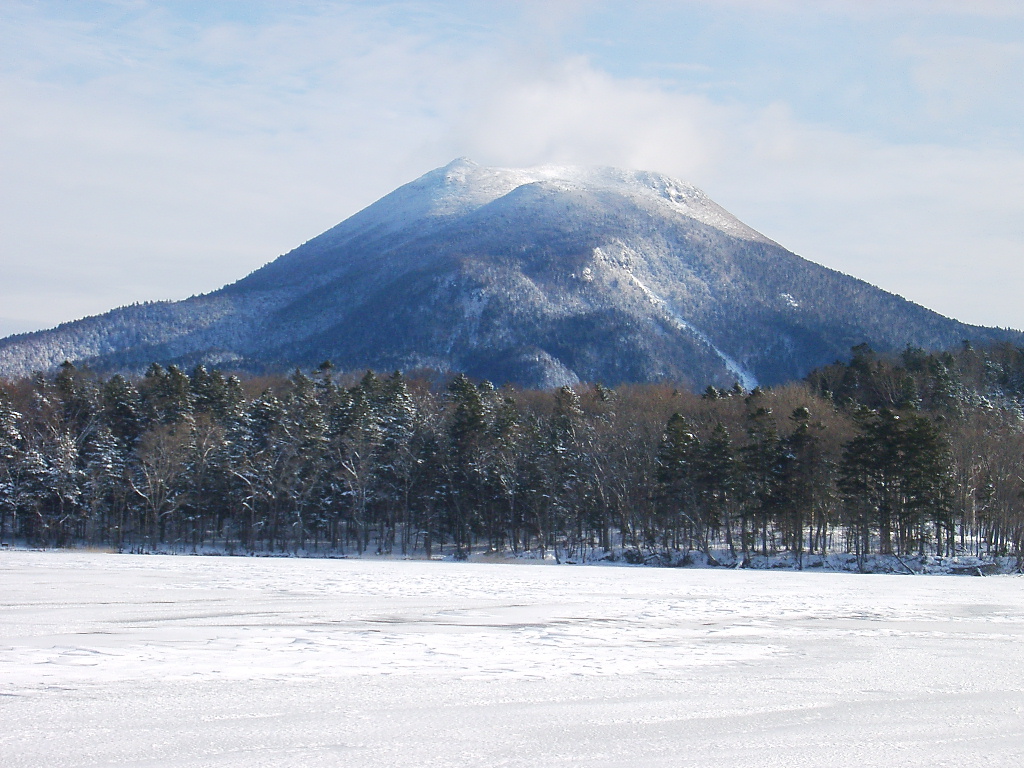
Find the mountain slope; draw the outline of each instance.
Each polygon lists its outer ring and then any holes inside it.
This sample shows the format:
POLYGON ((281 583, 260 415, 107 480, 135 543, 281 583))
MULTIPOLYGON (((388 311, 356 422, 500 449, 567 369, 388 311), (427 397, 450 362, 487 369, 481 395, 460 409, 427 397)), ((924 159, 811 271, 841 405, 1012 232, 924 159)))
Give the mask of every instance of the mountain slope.
POLYGON ((804 260, 738 221, 697 189, 656 173, 549 166, 529 169, 484 168, 461 158, 400 188, 335 227, 243 279, 211 294, 182 301, 128 307, 46 331, 0 340, 0 375, 17 376, 73 359, 101 368, 137 369, 155 361, 253 367, 312 365, 328 358, 342 368, 435 368, 538 387, 582 380, 623 381, 682 380, 698 386, 781 382, 845 355, 852 346, 866 341, 879 351, 898 350, 909 344, 930 348, 950 347, 963 341, 1024 340, 1018 332, 967 326, 845 275, 804 260))

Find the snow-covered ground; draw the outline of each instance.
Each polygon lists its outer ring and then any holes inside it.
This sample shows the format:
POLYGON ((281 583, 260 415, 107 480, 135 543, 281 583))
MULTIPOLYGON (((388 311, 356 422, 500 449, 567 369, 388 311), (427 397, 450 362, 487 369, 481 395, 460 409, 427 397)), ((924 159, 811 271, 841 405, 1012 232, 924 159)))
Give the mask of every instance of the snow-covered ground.
POLYGON ((966 578, 822 573, 383 561, 268 559, 10 551, 0 553, 0 760, 3 766, 533 766, 873 766, 1014 765, 1024 756, 1024 581, 1019 577, 966 578))

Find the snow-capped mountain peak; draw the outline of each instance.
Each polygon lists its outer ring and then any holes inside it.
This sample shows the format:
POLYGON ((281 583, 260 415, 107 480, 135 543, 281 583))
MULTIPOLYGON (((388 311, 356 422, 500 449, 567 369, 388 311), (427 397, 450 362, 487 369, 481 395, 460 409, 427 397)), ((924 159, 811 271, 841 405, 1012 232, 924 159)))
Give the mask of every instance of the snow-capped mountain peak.
POLYGON ((99 369, 141 370, 152 362, 219 365, 260 369, 315 365, 328 359, 341 369, 438 369, 533 386, 552 386, 584 380, 605 382, 673 380, 698 387, 767 384, 793 379, 847 354, 852 345, 867 342, 878 352, 955 346, 963 340, 1024 342, 1021 333, 963 325, 848 276, 806 261, 743 224, 695 187, 659 173, 626 169, 547 165, 525 168, 485 167, 461 157, 402 186, 340 224, 239 281, 204 297, 124 308, 48 331, 0 340, 0 376, 18 376, 77 360, 99 369))
POLYGON ((461 157, 399 188, 340 225, 335 235, 344 235, 373 228, 397 231, 427 220, 462 215, 495 201, 526 185, 541 184, 566 192, 578 191, 614 193, 656 206, 677 215, 688 217, 735 237, 756 241, 770 242, 763 235, 748 227, 715 203, 697 187, 658 173, 609 167, 589 167, 549 164, 525 168, 488 167, 480 165, 468 158, 461 157))

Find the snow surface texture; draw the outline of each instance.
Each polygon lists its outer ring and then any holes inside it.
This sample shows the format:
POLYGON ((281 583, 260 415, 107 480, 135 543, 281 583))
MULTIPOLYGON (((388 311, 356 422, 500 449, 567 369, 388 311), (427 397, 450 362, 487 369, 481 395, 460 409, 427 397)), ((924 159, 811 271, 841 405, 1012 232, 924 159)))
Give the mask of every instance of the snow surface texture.
POLYGON ((508 195, 519 188, 534 184, 549 185, 563 191, 609 189, 638 201, 644 201, 674 214, 688 217, 740 239, 771 243, 769 239, 741 222, 709 198, 702 190, 659 173, 607 167, 589 167, 558 165, 546 165, 527 168, 484 167, 466 158, 458 158, 447 165, 432 171, 391 193, 341 224, 337 229, 347 232, 376 228, 399 230, 417 223, 425 218, 463 215, 508 195))
POLYGON ((0 556, 0 763, 4 766, 351 766, 437 765, 891 766, 1014 765, 1024 754, 1024 605, 1019 578, 960 579, 815 573, 376 561, 137 556, 69 553, 3 552, 0 556))

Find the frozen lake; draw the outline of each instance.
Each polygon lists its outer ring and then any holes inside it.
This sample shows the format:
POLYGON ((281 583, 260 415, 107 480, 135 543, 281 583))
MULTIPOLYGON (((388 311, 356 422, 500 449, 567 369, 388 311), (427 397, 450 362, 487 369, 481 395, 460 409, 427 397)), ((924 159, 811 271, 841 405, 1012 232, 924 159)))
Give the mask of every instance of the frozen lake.
POLYGON ((1024 580, 1017 577, 967 578, 423 562, 175 557, 0 551, 0 766, 504 766, 958 766, 971 761, 1010 766, 1024 757, 1024 580))

